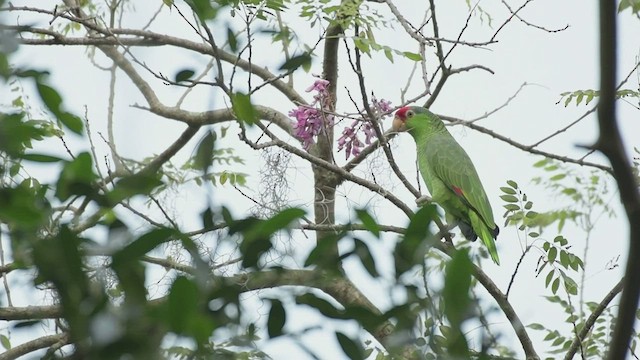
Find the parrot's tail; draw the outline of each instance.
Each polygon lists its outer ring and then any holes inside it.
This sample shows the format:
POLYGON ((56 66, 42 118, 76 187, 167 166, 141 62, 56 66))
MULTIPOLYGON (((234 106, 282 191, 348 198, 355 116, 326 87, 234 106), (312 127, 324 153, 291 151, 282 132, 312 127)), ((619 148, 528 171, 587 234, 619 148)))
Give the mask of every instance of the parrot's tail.
POLYGON ((495 229, 489 229, 486 225, 474 212, 470 212, 470 221, 474 232, 476 232, 486 247, 493 261, 499 266, 499 258, 494 238, 497 236, 497 232, 499 231, 497 225, 495 229))

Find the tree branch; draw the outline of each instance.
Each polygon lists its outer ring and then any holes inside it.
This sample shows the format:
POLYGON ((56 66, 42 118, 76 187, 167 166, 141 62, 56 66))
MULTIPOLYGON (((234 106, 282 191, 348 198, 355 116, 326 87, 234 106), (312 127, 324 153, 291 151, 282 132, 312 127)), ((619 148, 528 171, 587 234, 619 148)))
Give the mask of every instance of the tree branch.
POLYGON ((629 225, 629 246, 626 269, 623 284, 624 288, 620 302, 619 310, 607 358, 611 360, 624 359, 628 352, 628 348, 633 329, 640 291, 640 233, 640 194, 624 146, 617 123, 615 103, 616 76, 617 66, 616 2, 600 0, 600 99, 598 107, 598 121, 600 134, 593 148, 600 150, 610 160, 614 176, 618 185, 620 198, 625 210, 629 225))
POLYGON ((10 321, 15 320, 36 320, 58 318, 62 316, 62 312, 60 307, 56 305, 49 305, 47 306, 38 306, 16 307, 0 307, 0 320, 10 321))
MULTIPOLYGON (((517 336, 523 348, 527 360, 538 360, 540 359, 526 330, 515 310, 510 303, 507 298, 489 276, 477 265, 473 264, 473 270, 472 274, 494 299, 509 321, 517 336)), ((435 245, 439 250, 451 256, 456 250, 450 245, 444 242, 436 242, 435 245)))
POLYGON ((471 122, 449 116, 441 115, 437 115, 443 120, 454 123, 458 123, 462 125, 488 135, 524 151, 534 154, 540 155, 567 163, 573 163, 578 165, 591 167, 599 169, 611 174, 612 174, 612 168, 599 164, 582 160, 583 159, 575 159, 559 155, 536 149, 531 146, 524 145, 511 139, 494 131, 471 122))
POLYGON ((69 342, 69 337, 67 333, 62 333, 53 335, 45 336, 32 340, 12 348, 1 354, 0 355, 0 360, 4 360, 17 359, 22 356, 37 350, 45 348, 59 343, 66 344, 69 342))
POLYGON ((621 279, 607 294, 594 310, 586 321, 580 331, 571 343, 570 347, 563 360, 572 360, 580 345, 587 335, 590 332, 596 321, 604 311, 612 300, 623 290, 623 279, 621 279))

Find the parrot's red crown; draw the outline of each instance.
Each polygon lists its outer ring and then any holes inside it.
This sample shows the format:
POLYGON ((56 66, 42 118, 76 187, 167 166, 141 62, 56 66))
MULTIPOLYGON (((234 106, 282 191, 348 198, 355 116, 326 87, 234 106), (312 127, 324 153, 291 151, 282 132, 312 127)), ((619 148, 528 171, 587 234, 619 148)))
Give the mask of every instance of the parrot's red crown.
POLYGON ((410 111, 410 107, 406 106, 401 108, 396 111, 395 116, 401 119, 406 119, 406 114, 409 109, 410 111))

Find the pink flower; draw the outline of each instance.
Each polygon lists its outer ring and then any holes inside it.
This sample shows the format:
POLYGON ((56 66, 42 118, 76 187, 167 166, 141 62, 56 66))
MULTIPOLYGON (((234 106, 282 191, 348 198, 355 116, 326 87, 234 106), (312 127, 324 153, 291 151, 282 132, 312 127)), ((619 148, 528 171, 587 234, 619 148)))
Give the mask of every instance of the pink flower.
POLYGON ((323 113, 323 108, 327 108, 329 96, 327 89, 330 82, 324 79, 318 79, 305 91, 310 92, 315 91, 314 100, 310 106, 301 105, 289 112, 289 116, 294 117, 296 120, 294 135, 303 141, 303 148, 308 151, 314 142, 314 139, 324 127, 333 126, 334 122, 334 115, 323 113))
POLYGON ((320 93, 325 93, 327 92, 327 88, 329 85, 329 81, 324 79, 317 79, 310 87, 305 90, 307 92, 316 91, 320 93))
POLYGON ((373 96, 372 101, 374 109, 378 112, 378 114, 390 113, 392 109, 391 102, 383 99, 378 100, 374 97, 373 96))
MULTIPOLYGON (((316 92, 313 96, 313 102, 309 105, 301 105, 290 111, 288 115, 296 119, 294 126, 294 136, 301 140, 304 149, 308 151, 314 143, 316 137, 320 134, 323 129, 334 126, 336 116, 326 111, 331 103, 328 91, 329 81, 318 78, 314 82, 310 87, 306 89, 306 92, 316 92)), ((343 129, 340 137, 337 139, 338 151, 345 150, 346 160, 351 156, 358 156, 361 152, 365 145, 370 145, 376 136, 374 124, 364 118, 360 119, 356 119, 348 126, 343 129), (361 139, 361 133, 364 133, 364 143, 361 139)), ((371 120, 375 121, 384 116, 388 116, 392 110, 391 102, 383 99, 379 100, 373 96, 371 106, 376 118, 371 120)))

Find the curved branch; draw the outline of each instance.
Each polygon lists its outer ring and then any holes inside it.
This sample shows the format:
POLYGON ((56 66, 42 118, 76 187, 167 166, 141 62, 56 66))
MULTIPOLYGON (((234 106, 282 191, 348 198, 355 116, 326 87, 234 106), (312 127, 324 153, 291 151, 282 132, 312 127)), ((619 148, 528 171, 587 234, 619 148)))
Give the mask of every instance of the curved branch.
POLYGON ((597 320, 607 307, 610 302, 622 291, 624 277, 613 287, 593 311, 576 337, 572 342, 569 349, 564 358, 564 360, 572 360, 578 349, 580 344, 591 330, 597 320))
POLYGON ((30 341, 12 348, 1 354, 0 355, 0 360, 16 359, 31 352, 51 346, 58 343, 63 344, 69 343, 69 336, 65 333, 61 333, 63 334, 58 334, 46 336, 41 337, 30 341))
POLYGON ((217 56, 220 60, 238 67, 259 77, 268 82, 290 100, 298 104, 307 104, 306 100, 296 91, 285 82, 265 68, 257 66, 251 66, 250 62, 219 48, 215 51, 212 47, 205 44, 146 30, 114 28, 104 29, 83 19, 63 14, 58 14, 48 11, 26 7, 11 7, 2 10, 9 11, 20 11, 37 12, 62 17, 70 21, 76 22, 102 34, 105 38, 95 37, 69 37, 44 29, 37 29, 21 26, 3 26, 3 28, 14 30, 22 33, 27 32, 39 34, 45 34, 52 37, 48 39, 17 39, 20 43, 28 45, 56 45, 107 46, 158 46, 169 45, 211 56, 217 56), (121 38, 114 35, 123 35, 134 36, 137 38, 121 38))
MULTIPOLYGON (((474 264, 472 274, 494 299, 509 321, 517 336, 523 348, 527 360, 536 360, 540 359, 526 330, 515 310, 511 305, 507 298, 493 281, 481 268, 474 264)), ((456 251, 452 246, 444 242, 436 242, 435 247, 450 256, 456 251)))
POLYGON ((462 125, 490 136, 517 148, 530 153, 540 155, 567 163, 573 163, 578 165, 591 167, 599 169, 611 174, 613 174, 612 169, 604 165, 599 164, 582 160, 583 159, 575 159, 539 150, 531 146, 524 145, 511 139, 494 131, 471 122, 449 116, 441 115, 437 115, 443 120, 462 125))

